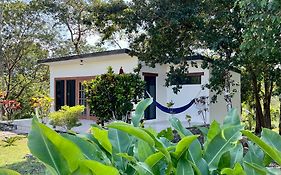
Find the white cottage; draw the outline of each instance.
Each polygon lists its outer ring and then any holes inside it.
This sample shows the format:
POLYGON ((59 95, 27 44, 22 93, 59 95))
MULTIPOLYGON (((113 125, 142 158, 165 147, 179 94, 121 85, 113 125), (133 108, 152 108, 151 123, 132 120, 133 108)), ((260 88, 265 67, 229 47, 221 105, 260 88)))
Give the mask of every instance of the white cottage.
MULTIPOLYGON (((52 110, 57 110, 63 105, 67 105, 72 106, 78 104, 86 105, 86 101, 84 91, 82 84, 83 81, 92 79, 97 75, 106 73, 108 65, 112 67, 117 74, 122 66, 125 73, 132 72, 135 67, 139 64, 142 64, 141 75, 146 83, 146 89, 156 100, 160 104, 164 106, 169 102, 174 102, 173 108, 181 107, 191 102, 194 98, 205 97, 211 97, 214 93, 207 89, 202 90, 201 86, 207 83, 211 74, 211 70, 201 68, 200 64, 203 62, 203 58, 199 56, 190 57, 190 61, 194 61, 199 65, 198 68, 194 67, 189 67, 189 80, 191 81, 184 82, 183 87, 177 95, 173 93, 172 87, 166 87, 165 82, 166 74, 169 69, 169 65, 157 65, 153 68, 147 66, 136 57, 130 57, 128 49, 118 49, 120 50, 115 50, 63 57, 40 60, 39 63, 48 65, 50 70, 50 95, 54 100, 55 102, 52 110)), ((207 105, 203 105, 199 103, 194 103, 186 110, 178 114, 172 114, 180 119, 186 126, 191 125, 199 125, 205 123, 203 122, 210 123, 213 119, 221 122, 226 114, 226 103, 223 96, 218 96, 218 103, 210 103, 210 98, 207 99, 207 105), (205 119, 203 119, 202 114, 198 114, 198 111, 204 108, 208 108, 207 112, 203 113, 205 119), (190 122, 186 118, 186 115, 192 116, 190 122)), ((146 119, 145 124, 153 127, 158 130, 164 129, 169 126, 168 119, 171 114, 168 114, 162 111, 154 105, 146 112, 146 119)), ((240 87, 234 96, 232 100, 234 107, 241 111, 240 87)), ((89 109, 87 108, 82 115, 82 118, 89 119, 94 119, 90 115, 89 109)), ((231 72, 234 80, 240 83, 240 74, 235 72, 231 72)))

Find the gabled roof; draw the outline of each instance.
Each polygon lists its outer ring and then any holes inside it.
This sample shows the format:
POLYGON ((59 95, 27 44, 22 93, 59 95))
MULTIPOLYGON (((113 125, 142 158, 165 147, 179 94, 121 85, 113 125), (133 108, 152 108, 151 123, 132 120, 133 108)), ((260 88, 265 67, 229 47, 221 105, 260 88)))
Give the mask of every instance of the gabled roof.
POLYGON ((123 54, 127 54, 131 51, 128 49, 116 49, 118 50, 113 50, 97 52, 90 53, 77 55, 65 56, 63 57, 49 58, 41 60, 38 60, 38 63, 47 63, 63 61, 79 59, 94 57, 105 56, 112 55, 123 54))

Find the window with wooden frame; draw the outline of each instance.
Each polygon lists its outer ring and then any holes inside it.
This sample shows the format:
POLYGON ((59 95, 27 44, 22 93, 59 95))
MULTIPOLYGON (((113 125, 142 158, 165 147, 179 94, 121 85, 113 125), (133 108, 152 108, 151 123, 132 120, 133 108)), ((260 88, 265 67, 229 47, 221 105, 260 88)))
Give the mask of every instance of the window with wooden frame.
POLYGON ((85 94, 85 90, 83 84, 84 81, 86 81, 90 80, 94 78, 93 76, 88 76, 90 77, 71 77, 59 78, 55 78, 55 109, 58 110, 62 107, 60 106, 69 105, 67 106, 83 105, 85 106, 85 110, 83 111, 82 116, 86 117, 91 116, 90 110, 88 106, 87 101, 85 94))

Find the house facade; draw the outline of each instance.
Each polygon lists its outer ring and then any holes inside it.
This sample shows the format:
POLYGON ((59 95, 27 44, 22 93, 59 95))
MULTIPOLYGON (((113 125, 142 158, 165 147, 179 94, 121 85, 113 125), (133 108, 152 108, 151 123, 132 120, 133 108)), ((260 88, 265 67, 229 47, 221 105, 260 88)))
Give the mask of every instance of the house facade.
MULTIPOLYGON (((208 89, 202 89, 202 85, 207 84, 212 71, 207 69, 202 69, 200 65, 204 60, 200 57, 191 57, 190 60, 197 63, 198 67, 190 67, 189 70, 188 81, 183 82, 181 91, 176 94, 172 91, 173 86, 167 87, 165 85, 166 74, 169 70, 169 65, 158 65, 154 68, 147 66, 136 57, 133 57, 128 54, 130 50, 124 49, 120 49, 118 50, 106 51, 87 54, 47 59, 38 61, 42 64, 48 65, 50 70, 50 95, 54 100, 54 104, 51 110, 58 110, 61 106, 66 105, 73 106, 79 104, 87 106, 83 85, 82 86, 83 81, 91 80, 96 76, 107 72, 107 67, 111 66, 116 74, 118 73, 121 67, 125 73, 133 72, 134 68, 139 64, 143 65, 139 74, 146 83, 146 91, 160 104, 164 106, 171 101, 174 105, 171 107, 175 108, 183 106, 189 103, 195 98, 203 98, 208 97, 204 100, 205 104, 198 102, 193 104, 186 110, 178 114, 169 114, 161 110, 154 105, 150 106, 145 115, 146 120, 144 125, 151 126, 159 131, 169 126, 168 120, 170 115, 177 117, 182 121, 184 125, 198 125, 211 122, 213 120, 222 121, 227 112, 226 103, 223 96, 218 96, 218 103, 210 103, 210 97, 215 94, 208 89), (187 120, 186 116, 191 116, 191 118, 187 120)), ((237 92, 232 99, 233 107, 240 111, 241 109, 240 86, 236 87, 237 92)), ((88 107, 82 114, 82 118, 87 119, 94 119, 90 112, 88 107)), ((240 74, 235 72, 231 72, 233 79, 240 84, 240 74)))

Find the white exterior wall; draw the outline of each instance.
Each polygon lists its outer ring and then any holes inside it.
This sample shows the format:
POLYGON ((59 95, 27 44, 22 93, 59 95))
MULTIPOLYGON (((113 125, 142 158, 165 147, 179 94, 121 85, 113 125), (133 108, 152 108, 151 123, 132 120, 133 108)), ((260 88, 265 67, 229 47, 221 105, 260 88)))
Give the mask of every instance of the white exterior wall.
MULTIPOLYGON (((189 70, 190 73, 199 73, 203 72, 204 74, 201 78, 201 85, 184 85, 180 91, 176 94, 172 91, 172 86, 168 87, 165 86, 165 79, 167 78, 166 74, 169 70, 169 65, 163 65, 161 66, 157 64, 155 68, 151 68, 147 66, 143 66, 140 72, 158 73, 158 77, 156 79, 156 84, 157 88, 156 97, 157 102, 158 102, 164 106, 169 102, 173 101, 174 103, 173 108, 181 107, 189 103, 193 99, 202 96, 209 96, 209 90, 207 89, 202 90, 202 85, 207 83, 209 78, 209 70, 205 70, 201 68, 201 60, 198 63, 198 68, 194 67, 190 67, 189 70)), ((172 115, 181 120, 184 126, 188 127, 190 125, 186 119, 186 115, 191 115, 191 125, 197 125, 204 124, 202 117, 198 113, 198 109, 196 105, 192 105, 189 109, 181 113, 172 115)), ((168 127, 170 127, 169 121, 169 114, 163 112, 157 108, 156 111, 156 119, 152 120, 148 120, 145 122, 146 126, 151 126, 159 131, 168 127)), ((208 111, 206 117, 207 121, 205 122, 209 123, 209 113, 208 111)))
MULTIPOLYGON (((225 100, 224 99, 224 94, 222 94, 217 96, 217 102, 215 103, 210 103, 210 118, 211 122, 213 120, 219 121, 217 122, 222 123, 224 119, 227 114, 227 104, 225 100)), ((239 73, 233 72, 231 70, 232 79, 240 85, 238 86, 232 87, 232 90, 234 87, 237 91, 234 95, 232 99, 232 102, 233 108, 237 109, 237 110, 240 115, 241 111, 241 88, 240 84, 241 82, 240 80, 241 76, 239 73)), ((210 92, 210 96, 211 98, 214 94, 215 96, 215 92, 210 92)))
MULTIPOLYGON (((165 106, 168 102, 174 101, 174 108, 180 107, 185 105, 195 98, 202 96, 208 96, 209 100, 214 93, 212 93, 206 87, 203 91, 201 86, 209 82, 210 71, 206 69, 202 69, 200 65, 203 61, 197 61, 198 65, 198 68, 192 67, 188 68, 190 73, 194 73, 203 72, 204 74, 201 78, 201 85, 183 85, 183 87, 178 94, 174 94, 172 87, 166 87, 165 84, 166 74, 169 70, 169 65, 158 65, 154 68, 148 67, 144 63, 139 61, 136 57, 132 57, 126 54, 119 54, 117 55, 113 55, 87 58, 83 58, 83 65, 80 65, 80 59, 47 63, 50 68, 50 96, 54 98, 55 83, 53 79, 58 78, 80 77, 87 76, 96 76, 107 72, 107 67, 111 66, 116 74, 119 72, 120 67, 122 67, 125 73, 133 72, 134 69, 140 62, 143 66, 140 73, 141 76, 143 72, 148 73, 157 73, 156 82, 156 100, 161 104, 165 106)), ((222 96, 218 96, 218 102, 214 104, 209 104, 209 110, 206 117, 208 124, 214 119, 221 123, 226 113, 226 104, 222 96)), ((198 113, 198 109, 196 105, 192 105, 189 109, 179 114, 173 115, 182 121, 184 126, 188 127, 189 125, 185 117, 187 115, 191 115, 191 125, 198 125, 203 124, 203 119, 198 113)), ((156 112, 156 119, 146 121, 145 126, 151 126, 159 131, 170 126, 168 121, 170 115, 160 111, 157 107, 156 112)), ((241 111, 240 86, 236 87, 238 91, 233 98, 233 107, 234 107, 241 111)), ((234 79, 240 84, 240 74, 232 72, 232 74, 234 79)))
MULTIPOLYGON (((165 86, 166 73, 167 69, 167 65, 161 65, 157 64, 154 69, 150 67, 145 65, 145 63, 141 62, 139 63, 142 64, 142 68, 140 72, 141 76, 143 72, 144 73, 155 73, 159 75, 156 78, 156 101, 162 104, 166 104, 167 100, 167 89, 165 86)), ((148 120, 145 121, 145 126, 150 126, 159 131, 167 127, 168 125, 168 115, 157 108, 156 109, 156 119, 148 120)))
MULTIPOLYGON (((106 73, 107 71, 107 67, 111 66, 114 69, 112 70, 116 73, 120 73, 119 72, 120 67, 122 67, 125 73, 132 72, 137 65, 138 61, 136 57, 132 57, 126 54, 120 54, 118 55, 104 56, 92 58, 79 59, 64 61, 49 63, 50 73, 50 95, 53 99, 55 95, 54 89, 55 90, 54 84, 55 85, 54 79, 57 78, 80 77, 87 76, 94 76, 106 73), (83 65, 80 65, 80 60, 83 60, 83 65)), ((54 110, 54 107, 52 107, 52 110, 54 110)))

